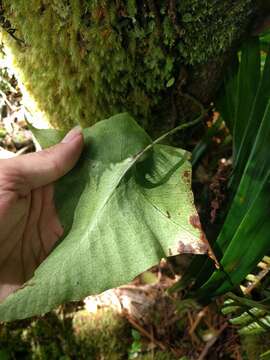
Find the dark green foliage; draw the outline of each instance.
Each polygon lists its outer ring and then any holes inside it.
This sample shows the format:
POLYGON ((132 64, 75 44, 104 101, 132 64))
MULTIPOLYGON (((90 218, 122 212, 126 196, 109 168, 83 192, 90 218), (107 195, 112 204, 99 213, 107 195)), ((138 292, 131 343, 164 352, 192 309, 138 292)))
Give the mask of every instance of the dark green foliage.
MULTIPOLYGON (((246 129, 249 127, 257 127, 259 125, 251 114, 253 104, 260 79, 260 45, 258 37, 250 40, 248 44, 242 49, 241 56, 241 61, 238 74, 237 83, 237 90, 235 108, 235 118, 231 119, 235 127, 232 129, 234 141, 234 156, 239 157, 238 153, 241 145, 246 134, 246 129), (251 122, 249 125, 249 119, 251 116, 251 122)), ((258 110, 264 111, 265 105, 260 104, 258 110)), ((262 116, 260 112, 257 117, 259 123, 262 116)), ((249 154, 242 160, 245 164, 249 154)), ((243 173, 244 167, 242 167, 241 174, 243 173)), ((261 95, 259 95, 260 99, 261 95)))
POLYGON ((214 266, 210 261, 203 258, 194 260, 182 282, 183 286, 192 279, 196 281, 193 289, 200 300, 207 301, 212 297, 222 294, 238 286, 247 274, 251 272, 260 260, 269 250, 268 234, 270 229, 268 216, 270 167, 269 156, 270 122, 270 90, 269 79, 270 57, 269 53, 265 63, 264 70, 258 82, 258 71, 259 55, 256 40, 251 40, 244 48, 242 55, 242 62, 239 69, 236 89, 230 86, 224 87, 232 93, 226 93, 226 97, 231 99, 221 104, 235 104, 235 109, 221 109, 222 114, 235 114, 234 119, 227 119, 233 126, 233 133, 234 145, 238 144, 234 149, 234 168, 230 185, 231 195, 231 205, 222 229, 213 247, 217 257, 220 261, 220 268, 215 270, 214 266), (237 108, 242 102, 244 118, 237 108), (248 99, 254 99, 251 103, 244 104, 244 96, 248 99), (253 86, 244 86, 244 84, 253 84, 253 86), (247 106, 249 110, 247 114, 246 110, 247 106))
POLYGON ((264 33, 261 37, 261 46, 262 50, 267 51, 268 47, 270 43, 270 30, 268 30, 268 31, 264 33))
MULTIPOLYGON (((5 43, 12 48, 18 67, 22 72, 23 82, 38 102, 41 109, 46 111, 52 124, 66 128, 78 123, 89 125, 101 119, 118 112, 127 111, 144 119, 145 127, 150 117, 162 122, 159 110, 169 105, 168 98, 177 81, 182 64, 188 65, 204 63, 228 50, 236 39, 242 35, 246 28, 254 5, 251 0, 225 1, 203 0, 161 1, 157 2, 150 0, 107 1, 63 0, 58 1, 24 0, 4 1, 3 4, 6 17, 16 30, 15 34, 24 41, 25 46, 15 40, 4 31, 5 43)), ((168 118, 168 109, 161 116, 168 118)))

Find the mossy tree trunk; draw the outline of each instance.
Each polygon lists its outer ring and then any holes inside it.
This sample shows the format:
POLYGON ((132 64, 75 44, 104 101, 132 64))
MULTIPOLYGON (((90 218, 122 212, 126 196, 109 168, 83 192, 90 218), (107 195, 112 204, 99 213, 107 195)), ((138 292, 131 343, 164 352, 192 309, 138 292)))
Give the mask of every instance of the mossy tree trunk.
POLYGON ((186 94, 191 95, 204 104, 212 101, 220 83, 224 68, 246 34, 256 11, 256 1, 248 0, 162 0, 158 1, 148 0, 51 0, 2 0, 2 8, 6 21, 2 30, 4 42, 13 52, 24 83, 39 105, 48 115, 51 123, 57 127, 68 128, 77 123, 87 126, 101 119, 122 111, 130 111, 147 129, 156 128, 163 129, 173 126, 185 116, 197 111, 196 107, 186 94))

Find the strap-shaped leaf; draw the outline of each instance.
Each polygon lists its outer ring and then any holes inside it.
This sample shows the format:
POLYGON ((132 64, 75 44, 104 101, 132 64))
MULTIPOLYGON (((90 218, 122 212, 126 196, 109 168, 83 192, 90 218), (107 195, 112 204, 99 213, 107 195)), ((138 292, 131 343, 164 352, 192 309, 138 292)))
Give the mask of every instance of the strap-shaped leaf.
POLYGON ((234 128, 236 112, 237 98, 238 76, 239 66, 239 62, 237 54, 233 57, 231 64, 224 75, 223 84, 216 103, 217 109, 220 113, 231 133, 233 133, 233 128, 234 128))
MULTIPOLYGON (((84 131, 86 146, 77 167, 56 184, 56 204, 65 232, 63 240, 37 270, 33 278, 21 289, 8 297, 0 306, 0 320, 10 320, 22 318, 47 312, 57 305, 70 300, 78 300, 87 295, 101 292, 106 289, 131 281, 135 276, 159 262, 160 258, 185 252, 202 253, 207 252, 207 246, 201 237, 200 230, 192 225, 197 217, 190 185, 191 179, 191 168, 186 151, 168 146, 155 144, 150 148, 151 139, 128 114, 121 114, 103 121, 84 131), (148 151, 143 151, 148 145, 148 151)), ((51 130, 36 133, 41 142, 49 146, 62 137, 51 130)))
MULTIPOLYGON (((267 57, 257 91, 256 86, 258 79, 258 52, 257 41, 256 39, 247 44, 241 58, 241 71, 238 75, 238 86, 238 112, 239 116, 235 121, 243 123, 234 127, 239 133, 234 133, 235 141, 239 146, 235 149, 234 169, 230 188, 232 195, 231 206, 220 233, 213 247, 215 254, 220 261, 221 267, 218 271, 207 258, 194 258, 188 270, 176 288, 182 287, 194 280, 192 290, 201 301, 208 301, 213 297, 231 290, 241 282, 247 274, 251 272, 258 262, 269 250, 269 205, 270 162, 269 151, 270 129, 270 88, 269 84, 270 66, 270 55, 267 57), (239 129, 245 124, 244 132, 239 129), (256 90, 256 95, 254 98, 254 90, 256 90), (254 83, 254 89, 250 88, 254 83), (239 113, 242 107, 243 113, 239 113)), ((234 92, 226 95, 230 100, 234 92)), ((230 114, 229 109, 223 114, 230 114)))
MULTIPOLYGON (((264 66, 262 74, 255 98, 251 108, 247 123, 246 124, 245 132, 236 157, 234 165, 234 171, 233 176, 231 182, 231 187, 234 191, 236 189, 239 183, 247 162, 249 156, 251 151, 254 140, 254 129, 259 129, 263 118, 264 112, 270 97, 270 88, 269 84, 270 72, 270 48, 268 45, 268 54, 264 66)), ((247 71, 246 75, 247 77, 250 75, 247 71)))
POLYGON ((260 79, 260 48, 259 39, 255 37, 250 39, 244 46, 241 53, 241 61, 238 76, 238 85, 236 105, 236 110, 234 122, 233 136, 234 142, 234 156, 236 157, 243 138, 245 134, 246 129, 254 100, 256 95, 258 86, 260 79))
MULTIPOLYGON (((223 256, 220 261, 221 269, 215 271, 204 285, 200 283, 202 276, 197 279, 196 287, 200 288, 197 293, 198 296, 205 299, 211 296, 216 296, 232 289, 235 285, 239 284, 248 273, 251 272, 258 262, 269 250, 269 194, 270 172, 270 159, 268 155, 270 134, 270 102, 269 100, 263 118, 248 160, 239 186, 231 207, 220 234, 214 246, 214 250, 223 252, 223 256)), ((209 271, 211 264, 206 262, 201 269, 202 272, 207 269, 209 271)))

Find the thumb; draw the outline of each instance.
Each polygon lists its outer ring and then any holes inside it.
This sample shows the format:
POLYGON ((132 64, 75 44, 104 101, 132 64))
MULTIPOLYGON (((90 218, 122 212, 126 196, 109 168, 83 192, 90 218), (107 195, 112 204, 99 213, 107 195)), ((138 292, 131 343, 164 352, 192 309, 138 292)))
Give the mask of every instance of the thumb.
POLYGON ((83 136, 80 128, 76 127, 70 131, 60 143, 47 149, 34 153, 23 155, 22 156, 6 160, 8 161, 9 169, 13 168, 18 173, 22 176, 23 181, 30 187, 30 190, 46 185, 55 181, 64 175, 72 169, 80 157, 83 147, 83 136))

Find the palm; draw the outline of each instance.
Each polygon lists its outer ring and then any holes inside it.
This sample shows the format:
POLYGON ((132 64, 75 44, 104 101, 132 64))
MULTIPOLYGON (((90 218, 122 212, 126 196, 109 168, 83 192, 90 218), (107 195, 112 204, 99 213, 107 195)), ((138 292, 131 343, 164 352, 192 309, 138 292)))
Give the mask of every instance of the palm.
POLYGON ((62 234, 63 230, 58 218, 54 205, 53 194, 53 183, 63 176, 74 167, 79 158, 83 148, 83 136, 80 129, 76 128, 69 132, 61 142, 45 150, 8 159, 0 159, 0 301, 19 287, 26 281, 32 277, 35 270, 48 255, 62 234))
POLYGON ((1 194, 0 227, 1 227, 0 242, 1 251, 0 256, 0 284, 5 284, 0 287, 0 299, 19 287, 27 280, 32 277, 34 271, 37 267, 47 256, 61 235, 63 231, 55 210, 53 199, 53 185, 48 185, 31 191, 23 196, 20 195, 15 192, 8 192, 1 194))

